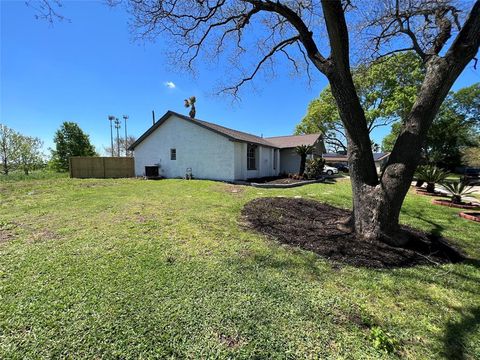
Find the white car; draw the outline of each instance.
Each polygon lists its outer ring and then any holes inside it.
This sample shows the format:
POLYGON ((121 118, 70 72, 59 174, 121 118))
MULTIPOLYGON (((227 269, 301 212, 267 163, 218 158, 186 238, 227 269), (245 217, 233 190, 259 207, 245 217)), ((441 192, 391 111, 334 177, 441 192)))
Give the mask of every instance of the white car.
POLYGON ((337 168, 331 166, 325 165, 323 170, 323 174, 324 173, 330 176, 331 176, 338 173, 339 172, 337 168))

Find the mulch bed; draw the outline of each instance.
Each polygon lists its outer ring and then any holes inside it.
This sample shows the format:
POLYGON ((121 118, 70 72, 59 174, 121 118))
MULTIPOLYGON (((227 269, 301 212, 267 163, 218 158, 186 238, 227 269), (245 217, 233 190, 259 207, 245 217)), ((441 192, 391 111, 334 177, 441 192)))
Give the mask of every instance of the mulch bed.
POLYGON ((459 215, 461 217, 472 221, 479 222, 480 222, 480 211, 479 213, 471 212, 460 212, 459 215))
POLYGON ((466 258, 443 238, 425 233, 406 227, 401 228, 410 239, 409 243, 404 247, 393 247, 381 242, 368 242, 357 239, 354 234, 343 232, 337 228, 336 224, 339 220, 348 216, 351 212, 312 200, 280 197, 281 198, 260 198, 247 203, 242 211, 243 217, 249 227, 259 232, 270 236, 282 243, 299 247, 311 251, 336 262, 360 267, 377 268, 387 268, 406 267, 460 262, 466 258))
POLYGON ((432 202, 433 204, 450 207, 465 209, 476 209, 480 207, 480 206, 472 203, 463 203, 463 202, 459 204, 458 203, 454 203, 448 200, 436 199, 435 198, 432 202))
POLYGON ((305 180, 296 179, 281 177, 264 177, 262 178, 255 178, 247 180, 250 182, 261 184, 290 184, 304 182, 305 180))
POLYGON ((280 178, 282 179, 277 179, 272 181, 268 181, 267 183, 272 184, 287 184, 300 183, 306 181, 304 180, 288 178, 280 178))
POLYGON ((436 191, 432 193, 430 192, 428 192, 424 189, 416 189, 415 191, 417 195, 429 196, 442 197, 448 197, 448 195, 444 193, 436 191))

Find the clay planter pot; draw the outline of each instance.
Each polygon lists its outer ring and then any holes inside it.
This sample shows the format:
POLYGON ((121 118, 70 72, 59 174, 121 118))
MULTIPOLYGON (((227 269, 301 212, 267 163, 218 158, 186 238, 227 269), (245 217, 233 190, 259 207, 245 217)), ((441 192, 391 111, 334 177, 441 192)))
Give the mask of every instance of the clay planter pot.
POLYGON ((468 220, 474 221, 480 223, 480 212, 474 213, 476 212, 461 212, 460 211, 459 216, 468 220))
POLYGON ((465 209, 476 209, 480 207, 479 205, 475 205, 471 203, 454 203, 449 200, 438 199, 434 199, 432 202, 433 204, 450 207, 465 209))

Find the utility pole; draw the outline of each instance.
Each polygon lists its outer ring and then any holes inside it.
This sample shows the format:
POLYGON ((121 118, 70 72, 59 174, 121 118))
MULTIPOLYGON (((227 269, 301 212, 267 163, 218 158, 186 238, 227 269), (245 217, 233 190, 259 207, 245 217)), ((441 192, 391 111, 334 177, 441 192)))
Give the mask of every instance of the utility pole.
POLYGON ((108 119, 110 122, 111 138, 111 154, 112 158, 114 156, 114 152, 113 137, 113 132, 112 121, 115 120, 115 116, 109 114, 108 119))
POLYGON ((121 126, 121 124, 118 118, 115 118, 115 126, 117 134, 117 156, 120 156, 120 149, 119 134, 119 130, 121 126))
POLYGON ((125 155, 127 158, 128 154, 128 150, 127 133, 127 121, 129 118, 129 116, 127 115, 123 115, 125 131, 125 155))

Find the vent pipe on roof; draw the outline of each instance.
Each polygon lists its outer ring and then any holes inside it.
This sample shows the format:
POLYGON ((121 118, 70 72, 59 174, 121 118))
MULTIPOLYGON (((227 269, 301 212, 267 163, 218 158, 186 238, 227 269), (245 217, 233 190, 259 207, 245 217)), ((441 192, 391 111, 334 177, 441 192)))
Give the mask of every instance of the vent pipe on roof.
POLYGON ((152 111, 152 125, 156 124, 155 123, 155 114, 153 109, 152 111))

